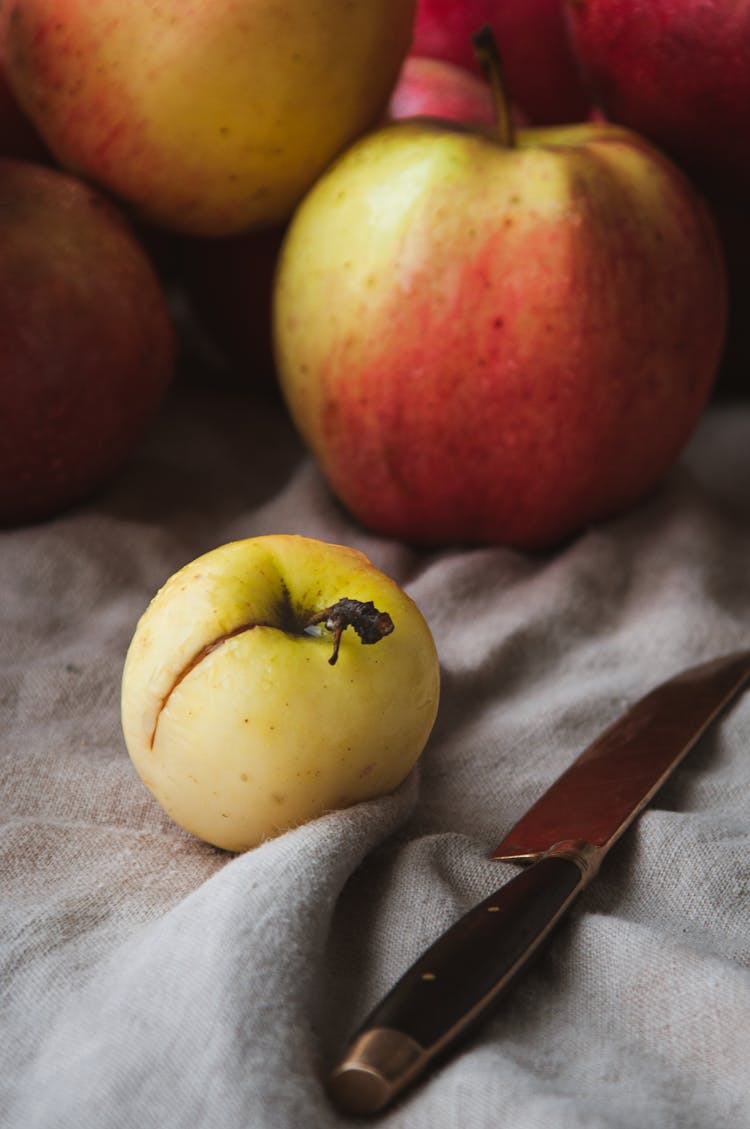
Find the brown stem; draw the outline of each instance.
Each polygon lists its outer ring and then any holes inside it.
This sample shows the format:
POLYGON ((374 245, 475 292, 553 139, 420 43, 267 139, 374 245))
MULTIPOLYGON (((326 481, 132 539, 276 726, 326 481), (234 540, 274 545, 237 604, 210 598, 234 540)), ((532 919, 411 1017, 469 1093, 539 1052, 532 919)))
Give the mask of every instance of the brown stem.
POLYGON ((363 644, 375 644, 394 630, 393 621, 388 613, 378 611, 372 601, 364 602, 348 598, 342 598, 333 605, 314 614, 310 619, 307 626, 324 623, 326 628, 333 633, 333 652, 328 661, 333 666, 337 661, 341 636, 346 627, 353 628, 363 644))
POLYGON ((475 54, 491 89, 496 117, 495 129, 497 142, 503 147, 512 148, 515 143, 515 133, 510 111, 510 105, 501 57, 493 31, 489 25, 484 25, 472 37, 475 54))

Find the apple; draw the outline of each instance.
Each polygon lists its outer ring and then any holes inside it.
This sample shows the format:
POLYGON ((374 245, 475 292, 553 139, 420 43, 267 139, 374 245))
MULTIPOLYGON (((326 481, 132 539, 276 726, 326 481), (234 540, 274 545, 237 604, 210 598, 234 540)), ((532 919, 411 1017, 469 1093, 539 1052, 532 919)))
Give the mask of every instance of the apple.
POLYGON ((463 67, 444 60, 410 55, 405 61, 388 106, 387 119, 394 120, 419 116, 432 116, 444 119, 490 125, 496 118, 491 90, 487 82, 463 67))
POLYGON ((416 55, 443 59, 471 70, 481 71, 472 47, 472 37, 484 24, 491 28, 500 47, 509 96, 529 121, 538 124, 554 124, 584 120, 590 110, 590 99, 584 88, 568 40, 563 11, 564 0, 418 0, 411 52, 416 55))
POLYGON ((670 468, 689 436, 712 390, 724 338, 727 305, 724 261, 711 215, 683 172, 632 131, 598 122, 509 132, 505 113, 499 133, 428 119, 396 122, 358 141, 318 180, 295 213, 282 247, 274 292, 274 328, 278 376, 291 415, 336 495, 363 524, 382 534, 417 544, 486 543, 545 549, 642 499, 670 468))
POLYGON ((357 4, 339 0, 313 5, 294 0, 222 0, 186 6, 181 0, 97 0, 9 0, 6 55, 8 79, 21 106, 61 165, 100 183, 158 225, 195 234, 222 235, 281 222, 334 155, 381 116, 410 43, 415 0, 374 0, 357 4))
POLYGON ((422 753, 435 720, 439 694, 439 664, 431 631, 416 605, 402 589, 355 549, 295 535, 268 535, 222 545, 183 567, 160 589, 140 619, 127 653, 122 680, 122 727, 129 755, 145 784, 174 821, 198 837, 225 850, 240 852, 324 813, 391 792, 406 778, 422 753))
POLYGON ((566 0, 566 12, 572 45, 592 94, 610 119, 628 126, 648 137, 699 180, 704 190, 714 188, 724 194, 731 188, 745 202, 750 185, 750 0, 654 0, 636 4, 629 0, 566 0))
POLYGON ((147 257, 119 210, 96 190, 59 170, 4 158, 0 162, 0 330, 0 523, 15 524, 51 516, 101 485, 121 466, 159 406, 173 372, 174 336, 167 302, 147 257))

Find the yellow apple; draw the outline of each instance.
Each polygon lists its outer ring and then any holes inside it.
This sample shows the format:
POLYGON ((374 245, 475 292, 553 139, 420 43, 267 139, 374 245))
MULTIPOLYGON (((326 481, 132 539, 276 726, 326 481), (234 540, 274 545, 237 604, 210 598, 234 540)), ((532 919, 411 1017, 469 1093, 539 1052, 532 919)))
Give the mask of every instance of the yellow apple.
POLYGON ((58 160, 138 207, 151 220, 170 228, 200 234, 232 234, 256 225, 281 222, 333 156, 381 115, 410 43, 415 0, 331 0, 314 4, 293 0, 212 0, 208 3, 142 0, 13 0, 7 7, 6 69, 15 97, 58 160))
POLYGON ((430 627, 411 598, 357 550, 299 536, 277 535, 252 538, 221 546, 183 567, 160 589, 139 621, 127 654, 122 681, 122 725, 128 752, 143 781, 174 821, 202 839, 227 850, 242 851, 325 812, 388 793, 405 779, 422 753, 435 720, 439 694, 439 665, 430 627))

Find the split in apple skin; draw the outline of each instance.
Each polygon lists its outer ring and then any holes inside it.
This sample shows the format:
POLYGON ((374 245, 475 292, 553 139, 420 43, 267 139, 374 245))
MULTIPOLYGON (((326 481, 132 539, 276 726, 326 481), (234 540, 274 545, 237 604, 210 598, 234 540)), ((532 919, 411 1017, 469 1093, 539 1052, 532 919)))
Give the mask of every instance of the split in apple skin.
MULTIPOLYGON (((371 601, 361 601, 343 597, 332 605, 301 620, 302 632, 322 623, 333 636, 333 652, 328 661, 330 665, 335 665, 338 659, 341 637, 346 627, 352 627, 363 645, 375 644, 393 632, 395 626, 390 615, 377 609, 371 601)), ((230 639, 259 626, 274 627, 271 623, 244 623, 207 643, 197 652, 179 672, 163 700, 155 721, 150 743, 153 749, 159 718, 171 694, 189 673, 205 658, 230 639)), ((294 632, 299 629, 296 623, 287 623, 283 630, 294 632)))

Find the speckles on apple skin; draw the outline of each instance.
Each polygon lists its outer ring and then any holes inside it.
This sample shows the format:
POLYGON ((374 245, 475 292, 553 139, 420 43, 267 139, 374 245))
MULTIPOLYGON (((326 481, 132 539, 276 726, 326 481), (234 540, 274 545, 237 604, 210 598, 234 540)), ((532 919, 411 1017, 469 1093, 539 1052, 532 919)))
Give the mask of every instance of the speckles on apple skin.
MULTIPOLYGON (((568 206, 547 221, 540 213, 531 225, 515 203, 463 260, 434 244, 410 264, 410 288, 371 307, 362 301, 356 331, 334 338, 318 369, 318 390, 304 387, 304 430, 334 492, 357 517, 373 530, 420 544, 498 542, 534 549, 550 547, 588 522, 615 514, 643 496, 671 464, 703 405, 715 371, 722 290, 696 206, 676 182, 670 189, 657 169, 650 171, 653 215, 637 205, 646 187, 620 173, 602 188, 591 174, 577 178, 568 206)), ((618 141, 612 143, 605 162, 616 166, 618 141)))

